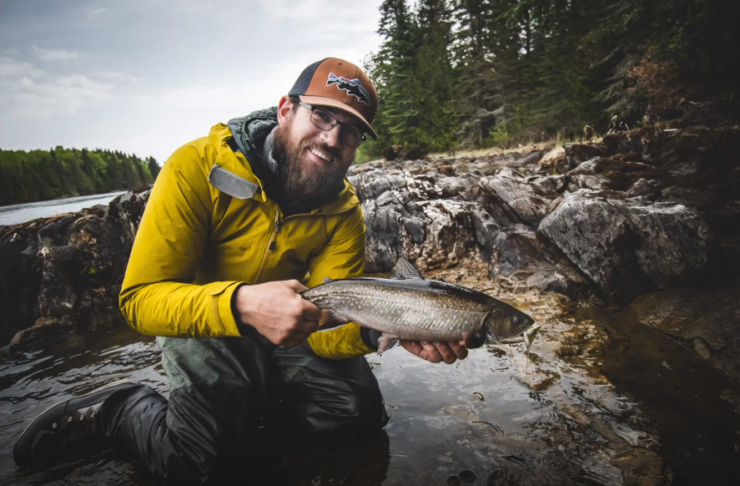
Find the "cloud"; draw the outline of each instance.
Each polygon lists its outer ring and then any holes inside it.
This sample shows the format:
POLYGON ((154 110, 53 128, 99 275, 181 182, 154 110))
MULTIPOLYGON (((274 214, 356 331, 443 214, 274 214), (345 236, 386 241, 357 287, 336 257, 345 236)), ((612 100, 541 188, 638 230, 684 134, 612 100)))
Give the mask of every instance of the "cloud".
POLYGON ((132 83, 137 83, 144 80, 144 77, 131 76, 119 71, 98 71, 97 75, 104 78, 132 83))
POLYGON ((0 71, 1 79, 9 79, 22 77, 37 78, 47 75, 44 71, 27 62, 20 61, 11 56, 2 56, 0 59, 0 71))
POLYGON ((45 119, 57 114, 70 115, 74 114, 83 107, 97 104, 111 97, 115 84, 99 83, 82 74, 63 75, 52 75, 28 62, 24 62, 3 55, 0 59, 0 96, 2 100, 3 112, 30 119, 45 119))
POLYGON ((20 79, 11 93, 11 98, 15 103, 15 107, 11 112, 21 116, 33 118, 47 118, 55 114, 62 114, 73 115, 82 107, 110 98, 113 85, 96 82, 83 75, 74 74, 69 76, 58 76, 42 82, 36 81, 26 77, 20 79))
POLYGON ((86 14, 89 19, 93 19, 97 16, 101 14, 106 12, 108 9, 104 8, 97 8, 87 12, 86 14))
POLYGON ((79 57, 79 53, 75 51, 67 51, 63 50, 47 49, 41 48, 34 46, 34 49, 39 58, 45 61, 64 61, 72 59, 76 59, 79 57))

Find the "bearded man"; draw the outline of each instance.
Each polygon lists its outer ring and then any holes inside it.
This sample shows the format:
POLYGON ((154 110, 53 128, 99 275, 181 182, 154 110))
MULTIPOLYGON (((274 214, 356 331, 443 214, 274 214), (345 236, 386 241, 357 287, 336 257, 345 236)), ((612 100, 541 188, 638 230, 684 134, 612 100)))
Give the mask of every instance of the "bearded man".
MULTIPOLYGON (((165 164, 153 188, 134 242, 120 296, 120 307, 133 329, 157 337, 170 387, 169 401, 146 385, 120 381, 81 397, 61 402, 39 416, 22 434, 13 451, 19 466, 43 463, 75 450, 77 445, 96 440, 133 456, 164 483, 180 485, 222 481, 242 461, 238 458, 265 416, 277 410, 312 433, 335 437, 353 437, 381 430, 388 420, 379 386, 363 355, 377 350, 377 333, 353 324, 316 334, 321 311, 298 293, 329 278, 338 279, 362 276, 365 253, 365 227, 359 201, 345 175, 366 135, 378 138, 370 125, 377 109, 377 91, 361 68, 346 61, 330 57, 307 67, 278 106, 213 126, 210 135, 180 147, 165 164)), ((451 363, 468 355, 461 343, 401 342, 402 347, 428 361, 451 363)))

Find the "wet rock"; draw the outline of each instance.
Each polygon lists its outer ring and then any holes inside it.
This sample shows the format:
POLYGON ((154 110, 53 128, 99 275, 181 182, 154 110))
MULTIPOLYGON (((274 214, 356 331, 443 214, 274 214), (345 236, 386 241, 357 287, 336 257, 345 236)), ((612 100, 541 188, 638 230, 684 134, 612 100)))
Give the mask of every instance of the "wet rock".
POLYGON ((683 205, 666 203, 650 204, 637 200, 626 199, 617 192, 584 190, 564 195, 562 202, 539 224, 538 233, 558 247, 574 265, 601 289, 608 303, 624 304, 646 290, 687 284, 703 273, 707 266, 712 237, 707 225, 696 211, 683 205))
POLYGON ((509 168, 504 168, 496 175, 481 180, 481 186, 495 199, 507 205, 524 224, 536 225, 544 217, 551 201, 558 197, 557 193, 537 185, 529 184, 521 174, 509 168))
POLYGON ((620 191, 626 190, 631 184, 634 178, 633 173, 648 170, 651 168, 645 164, 634 162, 627 162, 615 159, 600 157, 596 157, 580 164, 574 169, 566 173, 570 181, 580 188, 599 189, 610 189, 620 191))
POLYGON ((605 155, 603 150, 596 146, 584 144, 571 143, 563 146, 564 153, 567 158, 568 168, 572 170, 577 167, 582 163, 593 158, 605 155))
POLYGON ((663 461, 656 453, 647 449, 638 447, 632 447, 625 451, 618 454, 611 458, 610 464, 622 470, 622 479, 627 486, 656 486, 666 484, 665 479, 662 473, 663 461))
POLYGON ((524 167, 529 165, 536 164, 543 158, 544 152, 540 151, 536 151, 517 159, 507 165, 513 167, 524 167))
POLYGON ((568 176, 556 175, 549 175, 547 176, 538 176, 531 178, 528 182, 538 185, 551 192, 562 193, 566 188, 569 181, 568 176))
POLYGON ((41 282, 41 262, 37 256, 38 250, 38 240, 32 224, 27 223, 23 225, 6 227, 5 231, 0 234, 0 300, 2 310, 0 312, 0 344, 7 344, 15 333, 32 325, 39 316, 38 309, 38 298, 41 282))
POLYGON ((0 313, 0 328, 3 339, 1 344, 11 343, 15 348, 42 344, 45 339, 78 331, 109 327, 124 323, 118 307, 117 297, 133 239, 150 192, 147 187, 118 197, 107 206, 97 206, 75 213, 37 220, 10 228, 0 236, 0 302, 4 311, 0 313))
POLYGON ((636 313, 641 322, 659 328, 664 332, 679 339, 685 346, 703 359, 708 361, 731 376, 740 379, 740 287, 735 286, 729 288, 705 290, 690 288, 675 288, 665 291, 646 294, 637 298, 630 306, 636 313))
POLYGON ((679 204, 664 203, 648 204, 635 203, 620 205, 621 212, 627 219, 632 230, 637 237, 635 253, 641 272, 648 277, 654 286, 659 289, 689 284, 702 275, 707 266, 712 238, 709 228, 697 211, 679 204))
POLYGON ((602 142, 606 147, 607 154, 623 153, 642 152, 644 147, 641 137, 637 133, 623 132, 605 135, 602 139, 602 142))
POLYGON ((605 194, 584 189, 574 193, 568 193, 557 207, 543 219, 538 228, 537 232, 553 244, 584 274, 600 289, 606 301, 612 303, 626 303, 650 287, 645 277, 641 274, 635 253, 635 236, 618 207, 605 194))
MULTIPOLYGON (((733 281, 740 269, 740 175, 732 158, 740 148, 740 137, 736 131, 681 128, 680 133, 642 129, 608 135, 601 144, 569 144, 547 152, 511 153, 461 158, 420 158, 416 160, 376 161, 351 167, 348 174, 364 210, 367 228, 366 272, 387 273, 400 255, 408 257, 422 270, 452 268, 464 261, 484 261, 490 277, 510 289, 561 293, 573 298, 623 305, 645 291, 716 280, 733 281)), ((21 329, 53 324, 91 328, 110 325, 118 313, 114 298, 149 192, 146 188, 117 197, 109 206, 0 229, 0 299, 8 310, 0 313, 0 333, 4 342, 21 329)), ((699 336, 691 340, 694 351, 712 357, 717 350, 699 336)))
POLYGON ((566 171, 568 166, 568 159, 563 147, 556 147, 545 154, 539 162, 541 166, 547 169, 552 169, 562 173, 566 171))

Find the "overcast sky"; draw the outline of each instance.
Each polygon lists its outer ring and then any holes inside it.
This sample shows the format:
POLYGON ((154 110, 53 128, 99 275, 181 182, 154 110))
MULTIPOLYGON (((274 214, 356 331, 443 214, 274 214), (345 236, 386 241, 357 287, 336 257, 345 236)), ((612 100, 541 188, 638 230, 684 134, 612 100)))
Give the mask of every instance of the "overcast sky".
POLYGON ((55 146, 117 149, 143 157, 154 156, 161 164, 180 145, 207 134, 212 125, 274 104, 287 93, 304 67, 319 59, 336 56, 358 64, 382 41, 377 34, 380 0, 236 0, 218 3, 201 0, 0 0, 0 149, 48 149, 55 146))

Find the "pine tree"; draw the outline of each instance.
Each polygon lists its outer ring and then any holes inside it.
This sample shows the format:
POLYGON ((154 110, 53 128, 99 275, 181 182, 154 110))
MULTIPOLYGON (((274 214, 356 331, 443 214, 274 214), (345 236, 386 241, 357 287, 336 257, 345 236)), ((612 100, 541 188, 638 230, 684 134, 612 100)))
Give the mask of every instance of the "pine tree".
POLYGON ((128 157, 124 157, 122 162, 124 183, 126 189, 133 189, 137 187, 142 183, 131 161, 128 157))
POLYGON ((147 163, 152 179, 155 181, 161 169, 159 165, 156 160, 152 157, 151 156, 147 158, 147 163))
POLYGON ((419 81, 416 96, 416 108, 420 121, 416 137, 418 143, 434 151, 450 149, 456 142, 455 134, 457 125, 454 113, 452 94, 453 78, 450 50, 452 39, 451 27, 452 29, 451 11, 445 0, 421 0, 418 6, 417 19, 418 25, 419 47, 415 55, 414 77, 419 81))
POLYGON ((374 124, 380 136, 379 142, 367 146, 377 154, 393 145, 412 145, 418 142, 416 135, 420 123, 416 106, 416 94, 417 82, 414 76, 414 55, 417 45, 417 26, 415 20, 409 11, 405 0, 385 0, 380 7, 381 16, 379 33, 385 40, 379 51, 370 61, 370 72, 379 94, 379 105, 374 124))

